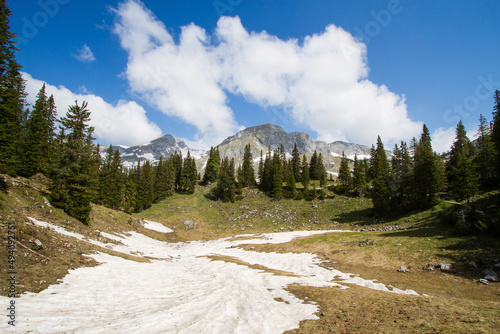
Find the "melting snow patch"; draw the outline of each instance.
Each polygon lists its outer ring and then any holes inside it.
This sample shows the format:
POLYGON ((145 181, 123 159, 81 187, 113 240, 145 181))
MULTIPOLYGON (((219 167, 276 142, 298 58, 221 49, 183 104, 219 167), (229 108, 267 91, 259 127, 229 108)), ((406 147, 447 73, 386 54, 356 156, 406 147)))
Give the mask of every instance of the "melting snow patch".
POLYGON ((162 233, 170 233, 174 232, 173 230, 159 223, 151 221, 145 220, 144 221, 144 227, 148 229, 156 231, 162 233))
MULTIPOLYGON (((38 294, 30 293, 22 295, 16 302, 20 311, 15 330, 20 332, 55 333, 67 332, 90 333, 135 333, 139 332, 158 333, 281 333, 299 326, 301 320, 316 319, 317 305, 302 300, 285 290, 287 286, 294 283, 308 286, 348 288, 341 284, 349 283, 394 293, 416 293, 410 290, 401 290, 335 270, 320 267, 321 260, 312 254, 279 253, 264 253, 245 250, 236 246, 244 244, 283 243, 298 237, 335 231, 294 231, 259 235, 246 235, 244 239, 227 238, 214 240, 171 243, 159 241, 132 231, 122 237, 112 236, 119 244, 109 244, 117 251, 156 258, 150 263, 140 263, 101 253, 91 255, 102 265, 73 270, 65 277, 63 283, 51 286, 38 294), (212 255, 234 258, 246 263, 294 275, 281 275, 235 263, 210 260, 212 255)), ((57 232, 78 238, 82 236, 51 224, 40 222, 30 218, 36 225, 54 228, 57 232)), ((5 297, 0 297, 0 302, 6 305, 10 301, 5 297)), ((6 322, 1 322, 0 331, 7 328, 6 322)))

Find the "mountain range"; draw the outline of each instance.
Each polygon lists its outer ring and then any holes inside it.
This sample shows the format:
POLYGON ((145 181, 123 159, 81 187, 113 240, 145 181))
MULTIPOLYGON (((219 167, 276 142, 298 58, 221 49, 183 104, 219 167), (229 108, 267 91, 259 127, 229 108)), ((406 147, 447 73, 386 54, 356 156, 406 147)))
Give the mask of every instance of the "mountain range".
MULTIPOLYGON (((338 141, 328 143, 321 141, 313 141, 307 133, 301 132, 286 133, 279 125, 265 124, 247 128, 227 138, 217 146, 221 157, 234 158, 236 163, 241 163, 245 146, 250 144, 255 164, 259 162, 261 153, 265 154, 269 147, 273 150, 283 145, 287 156, 291 157, 294 146, 296 143, 299 154, 309 156, 315 151, 322 154, 327 168, 331 173, 335 173, 343 152, 350 159, 354 159, 355 154, 360 159, 368 158, 370 154, 370 148, 363 145, 338 141)), ((128 167, 136 164, 138 160, 144 161, 148 160, 152 162, 158 161, 161 156, 165 158, 176 152, 180 152, 184 157, 189 150, 191 156, 196 158, 198 170, 202 170, 208 158, 208 151, 189 148, 183 140, 167 134, 147 143, 132 147, 118 146, 112 146, 119 150, 123 164, 128 167)), ((101 152, 105 152, 108 146, 101 146, 101 152)))

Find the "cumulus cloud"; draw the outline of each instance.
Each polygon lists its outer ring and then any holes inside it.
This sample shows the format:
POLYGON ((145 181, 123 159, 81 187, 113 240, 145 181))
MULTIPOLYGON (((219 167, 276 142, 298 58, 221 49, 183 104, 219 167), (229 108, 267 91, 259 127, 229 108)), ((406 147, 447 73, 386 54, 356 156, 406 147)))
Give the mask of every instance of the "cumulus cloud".
MULTIPOLYGON (((91 118, 90 125, 95 127, 95 135, 98 140, 114 144, 135 145, 149 141, 162 135, 160 128, 155 124, 148 120, 145 109, 133 101, 125 101, 121 100, 115 105, 109 104, 100 97, 93 94, 78 94, 71 91, 63 86, 54 86, 46 83, 46 92, 48 96, 53 95, 55 100, 58 114, 58 118, 65 115, 70 105, 74 105, 76 99, 80 103, 84 101, 88 102, 88 107, 91 112, 91 118)), ((27 102, 33 105, 35 102, 37 93, 45 82, 34 78, 29 73, 21 73, 26 82, 27 102)))
POLYGON ((438 153, 443 153, 449 151, 455 139, 456 133, 456 129, 452 127, 447 129, 441 127, 435 131, 431 136, 432 140, 432 146, 434 151, 438 153))
POLYGON ((77 54, 73 54, 73 57, 82 62, 90 63, 95 61, 96 59, 93 53, 88 45, 85 44, 81 49, 79 49, 77 54))
POLYGON ((366 45, 357 40, 348 32, 334 25, 327 26, 323 32, 306 37, 301 41, 294 39, 283 40, 266 32, 250 32, 245 29, 238 17, 221 17, 214 32, 209 33, 194 24, 182 27, 177 43, 162 22, 138 0, 127 0, 115 9, 116 20, 113 31, 119 38, 121 45, 128 53, 128 63, 124 73, 132 92, 166 114, 177 117, 197 128, 199 141, 209 144, 216 144, 239 128, 236 117, 228 105, 228 93, 242 96, 249 102, 265 107, 281 108, 291 120, 316 132, 319 139, 327 141, 344 140, 367 144, 372 144, 379 134, 385 142, 389 143, 419 135, 423 123, 413 121, 408 115, 405 98, 390 91, 386 86, 375 84, 368 79, 369 70, 366 57, 366 45))

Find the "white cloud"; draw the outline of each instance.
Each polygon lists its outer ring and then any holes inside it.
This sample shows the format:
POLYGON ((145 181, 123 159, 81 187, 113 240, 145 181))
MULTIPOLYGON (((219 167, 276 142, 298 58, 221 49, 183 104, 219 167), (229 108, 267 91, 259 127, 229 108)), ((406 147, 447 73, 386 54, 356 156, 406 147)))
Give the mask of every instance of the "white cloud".
POLYGON ((438 153, 443 153, 449 151, 455 139, 456 133, 456 129, 452 127, 445 129, 441 127, 435 131, 431 136, 432 140, 432 146, 434 151, 438 153))
MULTIPOLYGON (((149 141, 162 135, 160 128, 155 124, 148 120, 145 109, 133 101, 125 101, 121 100, 114 106, 106 102, 100 97, 93 94, 80 94, 74 93, 63 86, 54 86, 46 83, 46 92, 48 96, 53 95, 55 100, 58 114, 58 118, 65 115, 69 106, 74 104, 76 99, 80 103, 84 101, 88 102, 88 107, 91 112, 91 118, 90 125, 95 127, 95 135, 98 140, 114 144, 135 145, 149 141)), ((26 81, 26 92, 28 93, 27 102, 33 105, 36 99, 37 94, 44 82, 33 78, 29 73, 22 73, 23 77, 26 81)))
POLYGON ((327 141, 347 140, 370 145, 380 135, 386 144, 407 140, 419 134, 423 124, 409 119, 404 97, 391 92, 386 86, 375 84, 368 80, 368 69, 366 57, 366 46, 340 27, 333 25, 326 27, 324 32, 305 37, 302 43, 295 39, 283 40, 266 32, 247 32, 238 17, 221 17, 213 34, 209 34, 203 29, 193 24, 183 27, 177 44, 164 26, 142 3, 136 0, 127 0, 115 9, 116 19, 114 30, 120 40, 121 45, 129 54, 128 64, 124 74, 133 93, 168 115, 177 117, 198 129, 196 140, 212 145, 239 129, 234 113, 228 105, 227 92, 244 96, 247 101, 266 107, 282 108, 285 114, 295 122, 303 125, 318 133, 319 139, 327 141))
POLYGON ((73 57, 82 62, 88 62, 86 63, 94 62, 96 59, 91 49, 85 44, 78 52, 77 54, 73 54, 73 57))

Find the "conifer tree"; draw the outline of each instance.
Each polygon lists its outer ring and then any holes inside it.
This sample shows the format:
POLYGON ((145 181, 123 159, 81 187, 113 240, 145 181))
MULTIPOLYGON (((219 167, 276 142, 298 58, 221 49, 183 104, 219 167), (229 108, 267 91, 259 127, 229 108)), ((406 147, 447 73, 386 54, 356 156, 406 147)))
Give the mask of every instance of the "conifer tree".
POLYGON ((220 157, 218 148, 215 148, 211 147, 205 170, 205 172, 202 180, 203 184, 213 183, 217 182, 218 175, 220 167, 220 157))
POLYGON ((294 176, 294 178, 296 182, 300 182, 301 180, 300 171, 301 173, 301 161, 297 145, 295 142, 294 147, 294 148, 292 152, 292 157, 290 162, 294 176))
POLYGON ((305 154, 304 154, 302 159, 301 178, 301 182, 304 188, 304 191, 308 191, 310 180, 309 165, 305 154))
POLYGON ((183 164, 181 180, 182 190, 192 195, 195 191, 196 182, 197 178, 197 172, 196 168, 195 159, 191 157, 189 150, 183 164))
POLYGON ((494 99, 493 116, 492 137, 492 141, 494 145, 496 161, 496 175, 498 179, 500 185, 500 90, 495 90, 494 99))
POLYGON ((238 181, 241 186, 244 187, 253 186, 256 184, 255 177, 255 173, 253 165, 253 159, 251 151, 251 147, 249 143, 245 147, 245 148, 241 170, 241 176, 238 181))
POLYGON ((459 200, 468 199, 477 189, 471 185, 477 182, 472 162, 474 151, 473 147, 468 137, 462 122, 461 120, 457 125, 456 132, 456 137, 450 152, 450 157, 447 164, 447 174, 450 190, 459 200))
POLYGON ((182 183, 181 182, 182 176, 183 160, 182 155, 177 152, 176 152, 169 158, 171 158, 175 174, 175 187, 176 191, 181 191, 182 187, 182 183))
POLYGON ((339 170, 339 173, 338 180, 342 186, 343 190, 346 191, 351 189, 352 181, 352 179, 349 164, 348 165, 348 160, 345 155, 343 151, 342 153, 341 162, 339 170))
POLYGON ((413 166, 410 151, 406 143, 402 141, 399 147, 396 144, 395 147, 391 163, 392 188, 391 190, 393 198, 393 206, 401 210, 407 210, 411 208, 413 196, 413 166))
POLYGON ((48 100, 45 90, 45 85, 44 83, 37 96, 37 99, 30 114, 26 122, 26 132, 23 141, 23 145, 22 166, 19 173, 28 177, 33 175, 38 172, 47 172, 53 155, 52 149, 55 136, 55 107, 52 94, 48 100))
POLYGON ((136 211, 142 211, 148 209, 153 204, 154 200, 154 179, 152 167, 149 161, 150 160, 146 160, 140 172, 140 178, 137 190, 136 211))
POLYGON ((315 150, 311 158, 309 167, 310 179, 313 180, 319 180, 320 177, 319 172, 319 164, 317 151, 315 150))
POLYGON ((154 175, 155 183, 154 187, 155 191, 154 198, 154 202, 156 203, 166 198, 167 194, 168 178, 166 166, 166 163, 161 155, 157 164, 154 169, 154 175))
POLYGON ((479 178, 480 186, 485 189, 491 188, 495 186, 495 149, 492 140, 491 127, 484 116, 480 114, 479 122, 480 122, 478 131, 479 135, 477 142, 477 153, 474 159, 474 162, 477 167, 479 178))
POLYGON ((383 143, 379 135, 377 142, 377 147, 371 152, 375 155, 371 156, 372 162, 373 179, 372 186, 372 199, 375 211, 380 214, 386 214, 390 213, 390 203, 391 199, 390 195, 390 169, 383 143))
POLYGON ((451 192, 460 200, 468 199, 477 191, 478 185, 478 181, 472 160, 473 159, 474 151, 472 144, 468 138, 464 127, 461 120, 457 125, 455 142, 454 142, 450 152, 450 157, 448 161, 447 172, 448 179, 451 192))
POLYGON ((272 178, 271 185, 272 183, 271 196, 275 199, 281 199, 282 197, 283 177, 282 164, 281 155, 278 151, 273 154, 272 167, 272 178))
POLYGON ((215 191, 217 198, 224 202, 234 202, 236 197, 236 188, 235 169, 234 158, 230 161, 226 156, 222 161, 218 179, 217 184, 215 191))
POLYGON ((15 41, 16 35, 10 31, 10 18, 11 12, 5 0, 0 0, 0 102, 0 173, 7 173, 13 175, 19 171, 22 157, 21 146, 21 139, 23 136, 23 130, 25 118, 25 84, 20 72, 21 67, 17 62, 15 58, 15 54, 18 50, 15 45, 15 41))
POLYGON ((61 118, 62 129, 58 139, 58 153, 57 158, 50 173, 51 178, 53 182, 50 187, 51 193, 51 201, 54 206, 64 209, 65 212, 78 219, 85 224, 88 224, 91 207, 90 202, 95 198, 96 188, 96 184, 98 181, 99 153, 96 146, 93 143, 94 138, 92 136, 94 129, 87 124, 90 119, 90 112, 87 108, 87 104, 85 101, 80 106, 76 101, 74 105, 69 107, 65 117, 61 118))
POLYGON ((414 183, 415 187, 414 192, 415 203, 417 206, 424 207, 428 206, 434 203, 437 190, 436 167, 436 162, 434 153, 432 149, 431 138, 428 129, 424 123, 421 137, 415 148, 414 161, 414 183))
POLYGON ((366 172, 364 166, 365 168, 363 161, 359 161, 357 157, 357 155, 356 154, 354 159, 353 180, 353 189, 361 196, 365 195, 364 194, 366 183, 366 172))
POLYGON ((296 181, 295 179, 293 167, 291 163, 288 163, 286 169, 285 177, 286 187, 286 192, 283 193, 284 197, 289 198, 294 198, 296 194, 296 189, 295 185, 296 181))

